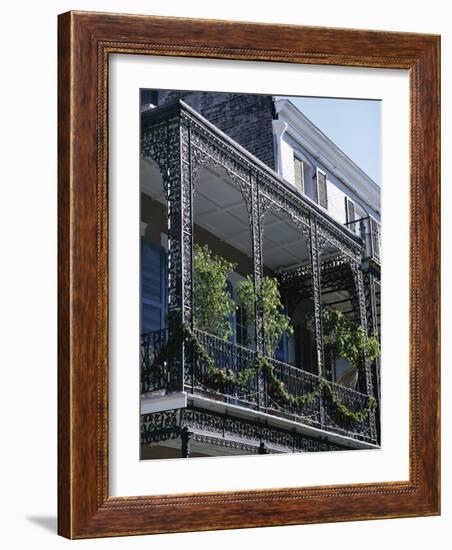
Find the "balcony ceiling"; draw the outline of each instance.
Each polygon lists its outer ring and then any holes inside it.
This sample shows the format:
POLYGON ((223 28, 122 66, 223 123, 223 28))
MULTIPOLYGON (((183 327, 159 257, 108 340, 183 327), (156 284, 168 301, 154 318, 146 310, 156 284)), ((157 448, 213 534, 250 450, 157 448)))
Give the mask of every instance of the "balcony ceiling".
POLYGON ((237 185, 233 183, 225 170, 220 167, 204 167, 199 170, 199 176, 196 185, 196 191, 194 203, 194 223, 213 234, 218 238, 251 257, 252 253, 251 233, 246 205, 242 194, 237 185))
POLYGON ((275 271, 286 271, 297 267, 308 262, 310 259, 308 246, 306 237, 300 233, 288 216, 285 212, 272 210, 266 214, 264 219, 263 244, 263 259, 266 266, 275 271))
MULTIPOLYGON (((252 253, 251 238, 247 209, 240 190, 223 168, 216 167, 203 167, 199 171, 194 204, 194 217, 195 223, 225 242, 251 257, 252 253)), ((309 261, 309 251, 305 236, 301 235, 290 219, 284 212, 276 211, 269 211, 264 219, 263 253, 264 265, 274 271, 282 271, 294 268, 309 261)), ((141 160, 141 189, 155 200, 165 204, 165 197, 163 192, 162 177, 156 165, 151 160, 141 160)))

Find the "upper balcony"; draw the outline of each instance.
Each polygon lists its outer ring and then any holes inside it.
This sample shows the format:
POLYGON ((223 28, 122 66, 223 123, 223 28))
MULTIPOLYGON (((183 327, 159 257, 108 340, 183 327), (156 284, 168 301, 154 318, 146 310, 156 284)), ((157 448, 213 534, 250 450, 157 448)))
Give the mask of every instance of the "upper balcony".
POLYGON ((323 237, 340 246, 341 250, 351 256, 358 254, 361 246, 361 236, 355 231, 350 231, 310 199, 268 166, 223 132, 183 101, 179 100, 164 106, 142 113, 142 158, 157 165, 166 180, 167 163, 177 148, 182 160, 192 164, 191 173, 186 175, 192 179, 191 184, 195 191, 200 164, 210 168, 221 166, 241 187, 246 201, 251 201, 251 180, 255 179, 260 192, 259 205, 263 211, 277 206, 283 208, 295 219, 299 220, 309 230, 311 220, 315 220, 323 243, 323 237))

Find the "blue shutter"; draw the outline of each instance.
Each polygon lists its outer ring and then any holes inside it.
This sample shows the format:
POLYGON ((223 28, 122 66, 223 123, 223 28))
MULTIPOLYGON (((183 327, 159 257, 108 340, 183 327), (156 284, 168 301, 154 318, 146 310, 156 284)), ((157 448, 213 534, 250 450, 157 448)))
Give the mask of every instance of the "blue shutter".
POLYGON ((141 243, 141 332, 145 333, 163 329, 165 326, 167 294, 166 277, 166 255, 165 251, 162 247, 153 245, 142 240, 141 243))
MULTIPOLYGON (((230 335, 228 340, 233 343, 237 342, 236 341, 236 330, 235 315, 231 314, 230 316, 229 314, 229 322, 231 326, 232 330, 232 334, 230 335)), ((226 288, 227 292, 232 299, 233 297, 233 286, 230 280, 226 280, 226 288)))
MULTIPOLYGON (((289 354, 289 337, 286 331, 281 336, 277 349, 275 350, 274 357, 278 360, 282 362, 288 362, 289 354)), ((282 313, 286 313, 286 309, 284 306, 282 309, 282 313)))
POLYGON ((277 360, 283 362, 288 362, 288 335, 285 331, 281 337, 277 348, 274 355, 277 360))

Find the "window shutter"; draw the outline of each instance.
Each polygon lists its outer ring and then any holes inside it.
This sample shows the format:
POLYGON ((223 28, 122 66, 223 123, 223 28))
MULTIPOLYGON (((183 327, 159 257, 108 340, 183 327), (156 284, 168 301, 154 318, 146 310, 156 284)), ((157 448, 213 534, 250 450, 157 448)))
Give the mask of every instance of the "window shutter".
MULTIPOLYGON (((228 319, 232 329, 232 334, 230 334, 229 339, 230 342, 235 343, 236 331, 235 315, 232 312, 228 317, 228 319)), ((228 279, 226 282, 226 290, 229 295, 229 297, 233 299, 234 297, 233 286, 232 282, 228 279)))
POLYGON ((379 258, 380 258, 380 227, 377 221, 370 217, 370 227, 372 239, 372 250, 374 257, 379 258))
POLYGON ((317 185, 317 203, 321 206, 327 209, 328 205, 327 196, 327 185, 326 174, 325 174, 317 169, 316 177, 317 185))
POLYGON ((284 332, 281 336, 277 349, 275 351, 274 355, 277 360, 283 362, 287 363, 288 361, 288 336, 286 332, 284 332))
POLYGON ((153 245, 143 240, 141 242, 141 332, 144 333, 160 330, 165 327, 166 307, 166 254, 163 248, 153 245))
POLYGON ((236 338, 235 343, 244 346, 247 344, 247 324, 244 310, 242 305, 238 305, 236 310, 235 327, 235 332, 236 338))
POLYGON ((303 161, 302 161, 296 157, 294 157, 294 179, 296 188, 302 193, 304 193, 304 168, 303 161))
MULTIPOLYGON (((346 222, 349 223, 355 221, 355 205, 353 201, 352 201, 347 197, 345 197, 346 222)), ((351 229, 355 229, 353 225, 353 223, 351 229)))
MULTIPOLYGON (((277 347, 273 356, 279 361, 287 363, 289 360, 289 336, 287 332, 283 332, 280 339, 277 347)), ((286 309, 287 308, 283 307, 281 313, 286 313, 286 309)))

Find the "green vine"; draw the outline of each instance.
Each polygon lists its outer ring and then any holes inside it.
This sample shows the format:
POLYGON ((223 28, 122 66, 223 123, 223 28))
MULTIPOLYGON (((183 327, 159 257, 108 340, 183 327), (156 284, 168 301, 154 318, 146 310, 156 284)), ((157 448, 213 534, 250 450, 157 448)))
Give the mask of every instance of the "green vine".
POLYGON ((268 375, 269 382, 278 397, 290 405, 301 406, 312 404, 319 395, 324 391, 328 393, 333 405, 339 413, 357 422, 363 422, 371 412, 375 410, 377 403, 374 397, 369 396, 368 401, 364 409, 360 411, 352 411, 338 399, 333 390, 331 385, 325 378, 321 377, 316 386, 312 391, 302 395, 295 395, 288 392, 283 382, 277 378, 274 372, 274 367, 268 359, 260 356, 255 359, 253 366, 244 370, 239 373, 235 373, 229 368, 223 369, 215 367, 213 359, 207 353, 190 327, 184 325, 184 333, 187 343, 192 346, 195 359, 203 359, 207 368, 207 374, 210 382, 220 387, 230 384, 234 384, 239 386, 243 386, 247 384, 249 380, 253 378, 259 370, 266 371, 268 375))
POLYGON ((260 369, 267 372, 269 382, 271 386, 280 399, 291 405, 300 406, 312 404, 319 395, 320 395, 322 387, 322 379, 320 379, 316 387, 311 392, 301 395, 295 395, 288 392, 283 382, 275 376, 273 365, 264 357, 257 357, 254 364, 260 369))
POLYGON ((345 405, 340 401, 334 393, 331 386, 327 381, 323 379, 325 383, 324 384, 325 389, 329 394, 331 401, 339 413, 359 423, 365 421, 368 415, 376 409, 377 403, 376 399, 372 396, 369 396, 366 406, 360 411, 352 411, 345 405))
POLYGON ((334 392, 330 383, 325 378, 321 377, 316 386, 312 391, 302 395, 295 395, 288 392, 283 382, 276 377, 273 367, 269 361, 263 357, 256 358, 257 367, 266 370, 269 376, 269 380, 273 388, 281 399, 291 405, 301 406, 312 404, 317 397, 321 395, 322 391, 327 391, 333 405, 341 414, 358 422, 363 422, 372 411, 375 410, 377 403, 374 397, 370 396, 365 408, 361 411, 352 411, 338 399, 334 392))
POLYGON ((252 366, 235 374, 229 367, 224 369, 216 367, 213 359, 207 352, 189 325, 185 323, 179 323, 180 328, 173 331, 172 336, 159 351, 153 364, 162 369, 165 362, 170 364, 183 341, 188 345, 193 355, 194 362, 203 361, 206 367, 206 372, 209 383, 218 388, 223 388, 228 385, 244 386, 260 371, 266 372, 269 384, 279 399, 291 405, 300 407, 314 403, 315 399, 323 393, 327 393, 334 407, 340 414, 357 422, 363 422, 376 407, 377 403, 374 397, 369 396, 366 406, 360 411, 352 411, 343 403, 339 399, 334 392, 330 382, 321 376, 312 391, 301 395, 295 395, 287 391, 285 385, 275 374, 273 365, 266 357, 257 356, 252 366))
POLYGON ((210 382, 221 387, 231 384, 242 386, 247 384, 249 380, 253 378, 256 374, 256 370, 255 366, 243 370, 235 374, 230 368, 221 369, 215 366, 213 359, 209 355, 199 341, 196 335, 187 324, 183 324, 183 334, 186 342, 192 351, 194 360, 196 361, 200 359, 203 360, 206 366, 207 375, 210 382))

